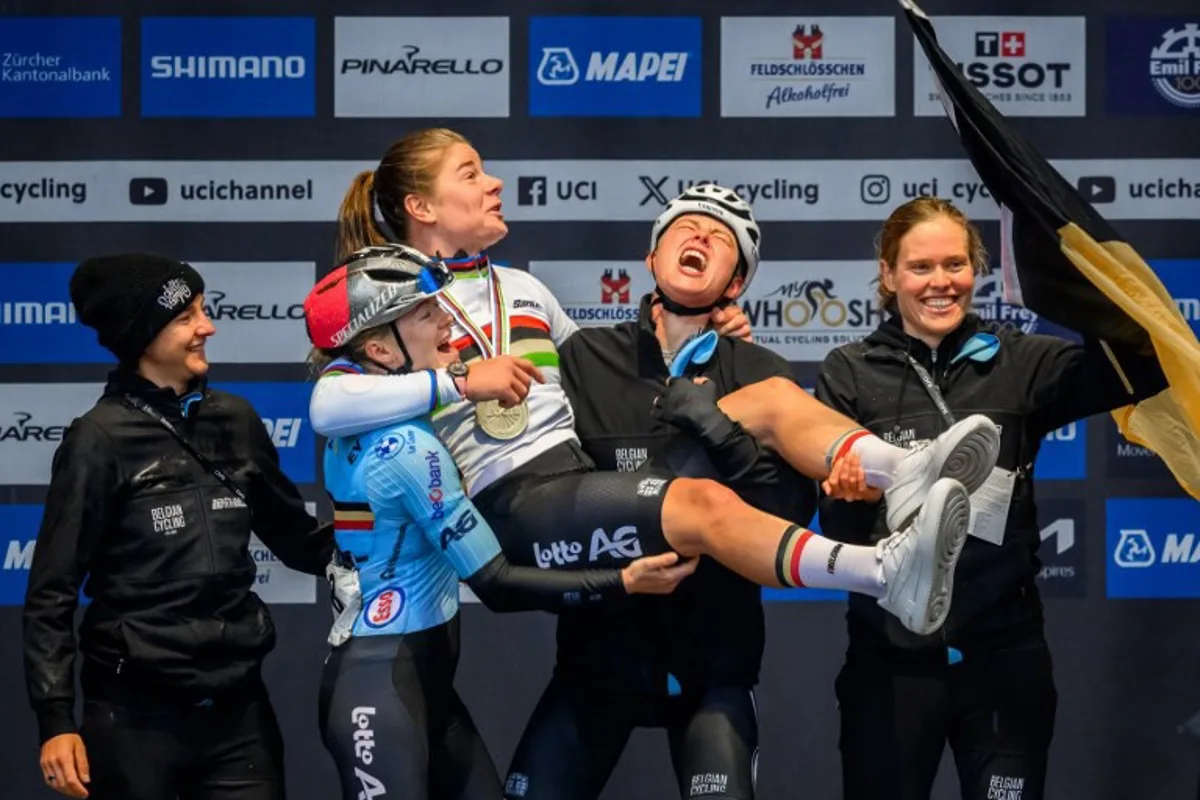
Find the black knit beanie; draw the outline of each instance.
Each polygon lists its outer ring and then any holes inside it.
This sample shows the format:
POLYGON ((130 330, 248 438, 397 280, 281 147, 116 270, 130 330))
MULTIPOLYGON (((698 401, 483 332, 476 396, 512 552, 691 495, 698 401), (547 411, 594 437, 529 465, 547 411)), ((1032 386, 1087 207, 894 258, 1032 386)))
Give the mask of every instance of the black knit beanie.
POLYGON ((96 330, 99 343, 114 353, 122 364, 134 365, 161 330, 185 309, 204 289, 204 280, 195 269, 186 263, 150 253, 125 253, 88 258, 78 265, 71 278, 69 290, 78 320, 96 330))

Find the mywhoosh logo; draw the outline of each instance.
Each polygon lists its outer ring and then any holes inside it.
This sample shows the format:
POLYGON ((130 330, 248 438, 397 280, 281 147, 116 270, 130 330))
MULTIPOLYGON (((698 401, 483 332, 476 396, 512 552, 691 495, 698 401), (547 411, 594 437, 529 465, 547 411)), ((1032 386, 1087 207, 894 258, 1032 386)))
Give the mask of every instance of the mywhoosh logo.
MULTIPOLYGON (((1086 112, 1086 29, 1084 17, 946 17, 938 21, 938 38, 944 49, 958 64, 966 78, 1006 116, 1083 116, 1086 112)), ((920 47, 914 49, 914 98, 917 116, 942 116, 944 112, 928 63, 920 47)))
POLYGON ((1129 17, 1110 19, 1107 31, 1107 53, 1106 86, 1108 111, 1113 114, 1189 114, 1200 110, 1200 23, 1197 19, 1129 17))
POLYGON ((578 17, 531 17, 529 32, 529 98, 531 116, 555 116, 696 117, 700 115, 701 81, 700 18, 578 17))
POLYGON ((120 19, 116 17, 6 17, 0 27, 0 118, 84 118, 117 117, 121 115, 121 42, 120 19))
POLYGON ((509 113, 509 19, 505 17, 406 17, 398 18, 338 17, 334 24, 334 105, 336 117, 380 118, 399 117, 507 117, 509 113))
POLYGON ((146 117, 310 117, 315 115, 315 21, 311 18, 287 17, 149 17, 142 20, 142 115, 146 117))
POLYGON ((728 17, 721 19, 721 114, 729 117, 828 116, 892 116, 895 108, 894 22, 891 17, 794 17, 788 18, 728 17))

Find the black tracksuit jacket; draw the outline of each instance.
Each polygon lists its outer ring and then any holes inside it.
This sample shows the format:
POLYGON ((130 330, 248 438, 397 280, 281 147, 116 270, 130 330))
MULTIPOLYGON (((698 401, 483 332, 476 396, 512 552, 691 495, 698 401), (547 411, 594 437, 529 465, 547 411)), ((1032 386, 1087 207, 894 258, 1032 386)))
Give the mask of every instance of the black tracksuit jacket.
POLYGON ((251 591, 256 569, 248 549, 251 530, 290 568, 321 576, 333 552, 332 526, 320 526, 306 511, 300 494, 279 468, 278 455, 259 416, 245 399, 195 383, 188 391, 202 393, 183 416, 180 396, 127 371, 113 371, 103 395, 93 408, 70 425, 55 455, 42 524, 37 539, 24 611, 24 648, 28 695, 38 717, 41 740, 74 730, 74 666, 77 649, 82 656, 81 677, 85 696, 96 699, 136 692, 180 700, 201 699, 258 681, 260 663, 274 645, 275 630, 266 605, 251 591), (189 454, 160 423, 124 400, 126 393, 140 398, 172 422, 197 450, 227 474, 249 498, 249 508, 189 454), (72 628, 81 583, 90 600, 76 639, 72 628))
MULTIPOLYGON (((964 650, 997 647, 1041 633, 1042 614, 1034 579, 1040 569, 1037 553, 1040 537, 1034 493, 1033 465, 1045 435, 1073 421, 1128 405, 1154 395, 1166 388, 1166 379, 1153 355, 1122 358, 1135 393, 1131 396, 1098 341, 1079 343, 1043 335, 1028 335, 970 316, 934 350, 903 332, 899 318, 888 319, 864 340, 837 348, 825 358, 816 388, 817 398, 894 444, 932 439, 949 427, 906 357, 910 354, 931 373, 956 420, 980 412, 1001 427, 1001 449, 996 466, 1017 472, 1003 543, 998 546, 969 536, 957 569, 952 609, 943 631, 928 637, 917 637, 880 609, 873 598, 851 594, 848 617, 851 644, 909 648, 948 645, 964 650), (1001 342, 995 357, 985 362, 953 358, 976 333, 993 333, 1001 342)), ((822 496, 820 519, 824 535, 857 544, 873 543, 887 535, 883 503, 843 503, 822 496)))
MULTIPOLYGON (((659 598, 634 597, 617 607, 572 610, 559 615, 557 634, 557 673, 575 682, 619 692, 664 693, 670 672, 686 691, 724 685, 751 687, 757 682, 764 646, 764 623, 760 588, 709 558, 703 558, 697 569, 671 596, 659 598)), ((672 426, 651 417, 654 399, 663 391, 668 373, 650 315, 649 296, 643 298, 638 321, 610 327, 580 329, 560 349, 562 383, 575 413, 575 428, 584 449, 600 470, 631 471, 647 460, 661 464, 668 448, 682 450, 698 446, 672 426)), ((816 511, 816 486, 765 449, 753 465, 729 485, 753 506, 804 525, 816 511)), ((722 337, 714 356, 697 373, 716 383, 719 396, 771 377, 792 377, 788 363, 764 347, 722 337)))

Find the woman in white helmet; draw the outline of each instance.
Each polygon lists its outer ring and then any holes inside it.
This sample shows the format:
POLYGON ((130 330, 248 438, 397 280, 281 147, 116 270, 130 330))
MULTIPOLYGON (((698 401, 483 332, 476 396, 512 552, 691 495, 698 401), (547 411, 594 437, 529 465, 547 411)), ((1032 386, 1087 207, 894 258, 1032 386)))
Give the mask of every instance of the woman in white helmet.
MULTIPOLYGON (((599 795, 635 727, 664 729, 680 797, 753 798, 758 745, 758 726, 754 695, 764 652, 765 626, 760 587, 710 559, 701 559, 696 572, 671 595, 650 603, 639 597, 616 608, 562 611, 558 616, 556 665, 513 756, 506 785, 509 797, 524 800, 589 800, 599 795)), ((723 437, 707 452, 649 410, 674 374, 702 376, 718 397, 772 377, 792 381, 790 364, 764 347, 708 332, 710 310, 733 303, 745 292, 756 271, 761 235, 749 206, 733 191, 713 184, 692 187, 668 203, 653 226, 646 264, 655 281, 655 291, 642 298, 637 319, 610 327, 580 329, 560 347, 562 383, 575 414, 575 430, 584 451, 600 469, 637 469, 643 462, 688 477, 712 477, 735 491, 747 504, 786 519, 809 520, 816 509, 816 486, 746 434, 723 437)))
POLYGON ((914 455, 885 443, 815 402, 817 425, 798 432, 818 455, 799 466, 817 476, 828 474, 826 460, 854 451, 893 481, 892 497, 906 514, 887 546, 857 549, 836 544, 787 520, 757 511, 715 481, 681 478, 661 469, 635 473, 601 472, 579 446, 571 407, 560 385, 558 348, 577 330, 550 292, 527 272, 490 265, 485 250, 507 234, 499 196, 503 182, 485 173, 478 153, 460 134, 443 129, 417 131, 394 143, 376 169, 358 175, 343 202, 339 220, 343 251, 399 240, 426 254, 465 253, 469 256, 449 262, 459 279, 438 299, 455 320, 452 341, 462 358, 445 373, 469 386, 473 365, 500 354, 523 356, 544 372, 545 382, 533 382, 525 400, 511 407, 465 402, 456 390, 443 391, 444 377, 433 370, 424 376, 425 408, 415 408, 401 376, 327 374, 319 380, 310 408, 314 429, 326 436, 345 436, 446 403, 433 414, 432 423, 462 471, 466 487, 513 563, 582 568, 598 563, 618 565, 634 557, 673 550, 686 557, 708 555, 755 583, 770 586, 805 585, 866 593, 916 631, 936 630, 945 615, 955 556, 965 534, 966 489, 951 477, 960 474, 968 485, 989 471, 998 436, 990 423, 966 420, 925 451, 914 455), (596 530, 603 531, 607 546, 594 546, 596 530))

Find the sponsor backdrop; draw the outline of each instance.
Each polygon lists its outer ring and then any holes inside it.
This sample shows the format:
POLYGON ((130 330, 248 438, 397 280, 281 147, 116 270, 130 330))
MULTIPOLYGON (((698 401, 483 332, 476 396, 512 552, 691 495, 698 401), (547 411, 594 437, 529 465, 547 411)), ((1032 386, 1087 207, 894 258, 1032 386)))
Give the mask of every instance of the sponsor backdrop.
MULTIPOLYGON (((642 262, 653 217, 683 187, 709 179, 733 186, 753 204, 764 228, 764 265, 742 302, 759 341, 790 360, 808 388, 829 349, 865 336, 882 318, 874 297, 872 240, 890 208, 921 193, 949 197, 980 222, 995 251, 997 208, 958 148, 926 65, 892 2, 861 0, 809 4, 803 15, 775 2, 508 3, 500 17, 492 3, 360 0, 334 5, 311 0, 186 3, 44 0, 34 16, 16 16, 10 3, 0 20, 0 419, 0 635, 14 643, 52 455, 71 419, 88 408, 102 387, 110 359, 76 320, 65 288, 74 263, 88 254, 136 247, 191 259, 207 279, 214 383, 245 395, 261 414, 287 471, 322 514, 317 441, 308 422, 301 298, 332 257, 336 208, 352 175, 374 164, 389 142, 413 127, 444 123, 468 134, 506 185, 503 197, 512 233, 492 254, 542 278, 582 326, 631 320, 651 283, 642 262)), ((1050 434, 1036 466, 1043 542, 1041 583, 1061 690, 1049 796, 1077 798, 1195 798, 1200 750, 1186 723, 1200 705, 1200 640, 1195 636, 1200 590, 1200 509, 1179 492, 1156 457, 1120 439, 1110 419, 1095 417, 1050 434)), ((1190 0, 1147 0, 1132 10, 1121 0, 1027 3, 925 1, 943 43, 971 78, 1150 260, 1193 327, 1200 325, 1200 17, 1190 0)), ((759 776, 761 797, 838 797, 837 721, 831 685, 845 647, 840 593, 768 592, 769 645, 759 695, 763 736, 759 776)), ((258 590, 272 605, 281 633, 267 673, 287 734, 290 796, 311 800, 334 796, 333 769, 316 732, 316 689, 330 614, 317 580, 289 572, 257 540, 258 590)), ((553 619, 543 614, 500 616, 467 606, 459 683, 502 770, 551 668, 553 619)), ((33 717, 26 708, 18 648, 0 654, 0 706, 13 743, 3 763, 13 797, 41 797, 33 717)), ((603 797, 658 798, 675 796, 661 734, 638 732, 603 797)), ((1004 300, 998 276, 979 281, 978 313, 1024 331, 1070 335, 1004 300)), ((934 796, 954 797, 952 775, 944 769, 934 796)))

